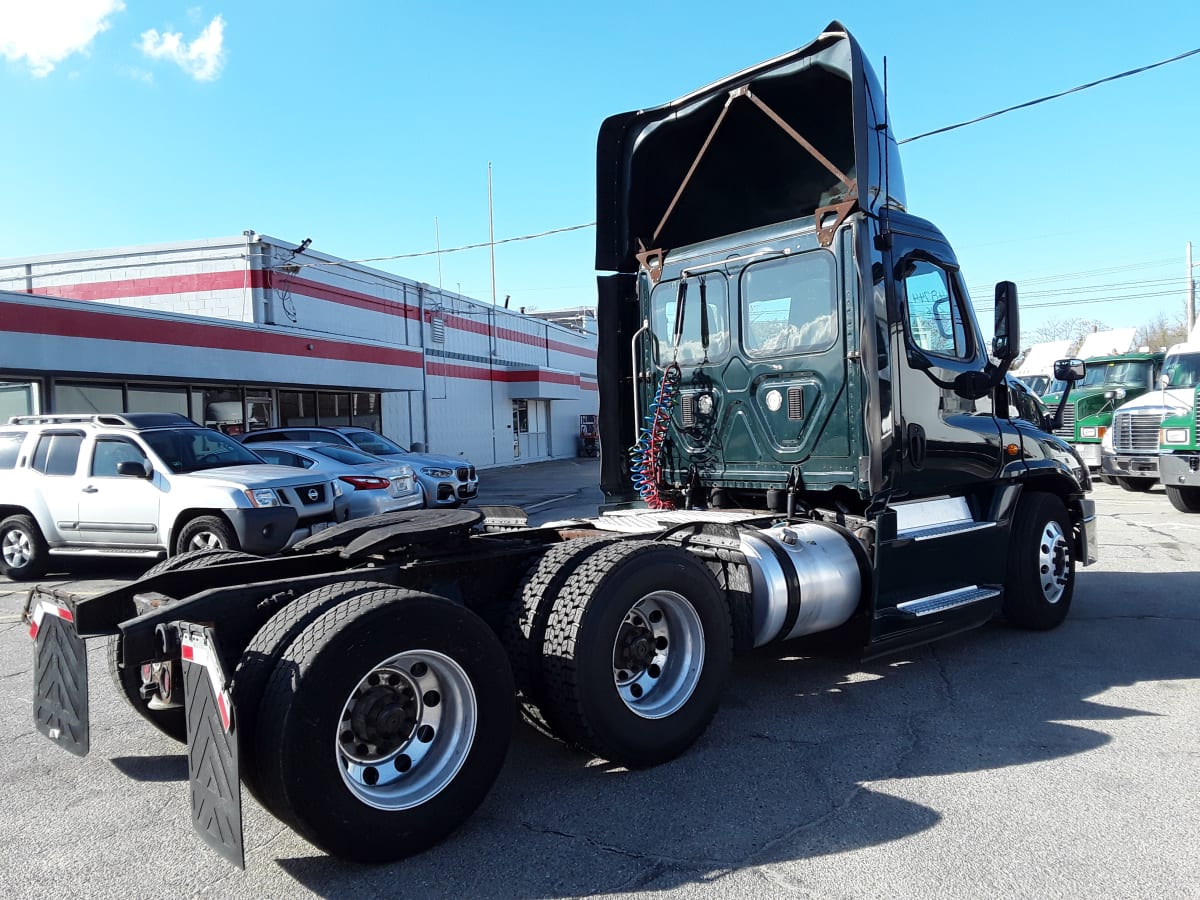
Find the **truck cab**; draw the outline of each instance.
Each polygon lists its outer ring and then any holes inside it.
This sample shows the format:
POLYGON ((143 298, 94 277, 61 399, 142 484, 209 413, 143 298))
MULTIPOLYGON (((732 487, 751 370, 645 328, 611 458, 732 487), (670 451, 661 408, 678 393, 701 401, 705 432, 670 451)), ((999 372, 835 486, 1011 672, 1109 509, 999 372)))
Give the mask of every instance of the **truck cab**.
POLYGON ((1161 421, 1159 437, 1159 461, 1160 479, 1173 506, 1183 512, 1200 513, 1200 420, 1198 416, 1200 393, 1200 342, 1173 346, 1168 353, 1161 378, 1161 403, 1170 409, 1161 421))
MULTIPOLYGON (((1101 442, 1112 425, 1113 414, 1117 407, 1154 389, 1157 385, 1165 353, 1145 351, 1086 358, 1086 376, 1071 388, 1071 395, 1063 407, 1062 422, 1053 432, 1072 445, 1092 472, 1101 469, 1101 442)), ((1052 408, 1057 406, 1066 388, 1063 382, 1053 382, 1042 400, 1052 408)))

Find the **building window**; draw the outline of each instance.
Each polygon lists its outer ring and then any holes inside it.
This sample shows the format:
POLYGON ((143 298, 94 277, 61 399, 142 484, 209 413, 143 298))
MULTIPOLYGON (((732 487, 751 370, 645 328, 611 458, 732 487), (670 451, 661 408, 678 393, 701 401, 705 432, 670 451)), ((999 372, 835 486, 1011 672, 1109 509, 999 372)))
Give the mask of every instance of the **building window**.
POLYGON ((121 385, 73 383, 58 382, 54 386, 54 413, 120 413, 124 411, 123 391, 121 385))
POLYGON ((127 391, 126 412, 169 412, 189 416, 187 388, 149 385, 130 385, 127 391))
POLYGON ((314 392, 292 391, 280 390, 278 394, 279 404, 279 426, 295 426, 316 425, 316 401, 314 392))
POLYGON ((318 392, 317 399, 318 425, 325 427, 349 426, 351 424, 350 417, 350 395, 346 393, 318 392))
POLYGON ((0 423, 8 422, 9 417, 36 414, 39 410, 39 384, 33 381, 13 382, 0 382, 0 423))

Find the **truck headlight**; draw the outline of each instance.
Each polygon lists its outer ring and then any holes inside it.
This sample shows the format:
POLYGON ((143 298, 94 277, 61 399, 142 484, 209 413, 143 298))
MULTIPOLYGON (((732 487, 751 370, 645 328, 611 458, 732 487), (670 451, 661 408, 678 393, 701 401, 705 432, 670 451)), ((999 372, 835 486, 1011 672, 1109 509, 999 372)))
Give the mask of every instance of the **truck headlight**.
POLYGON ((435 478, 447 478, 454 474, 452 470, 447 468, 423 467, 421 471, 426 475, 435 478))
POLYGON ((1092 426, 1080 427, 1080 437, 1088 439, 1096 439, 1099 437, 1097 428, 1092 426))
POLYGON ((1187 444, 1189 440, 1188 428, 1168 428, 1162 430, 1160 434, 1160 439, 1163 444, 1187 444))
POLYGON ((244 493, 251 505, 258 508, 277 507, 281 505, 280 499, 273 489, 246 489, 244 493))

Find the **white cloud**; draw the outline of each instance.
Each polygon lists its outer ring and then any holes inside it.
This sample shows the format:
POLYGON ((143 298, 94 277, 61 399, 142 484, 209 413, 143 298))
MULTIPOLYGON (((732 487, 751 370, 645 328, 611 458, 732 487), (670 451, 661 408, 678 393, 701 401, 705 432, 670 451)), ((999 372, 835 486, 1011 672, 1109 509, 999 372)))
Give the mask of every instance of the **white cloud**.
POLYGON ((142 33, 140 46, 143 53, 153 59, 167 60, 175 63, 197 81, 212 81, 218 76, 225 60, 223 40, 225 22, 222 16, 217 15, 204 29, 197 38, 189 43, 185 43, 182 34, 177 32, 165 32, 160 34, 155 28, 142 33))
POLYGON ((125 9, 124 0, 61 0, 37 3, 17 1, 0 3, 0 54, 11 61, 24 60, 35 77, 45 77, 63 60, 74 53, 85 52, 97 34, 110 28, 109 17, 125 9))

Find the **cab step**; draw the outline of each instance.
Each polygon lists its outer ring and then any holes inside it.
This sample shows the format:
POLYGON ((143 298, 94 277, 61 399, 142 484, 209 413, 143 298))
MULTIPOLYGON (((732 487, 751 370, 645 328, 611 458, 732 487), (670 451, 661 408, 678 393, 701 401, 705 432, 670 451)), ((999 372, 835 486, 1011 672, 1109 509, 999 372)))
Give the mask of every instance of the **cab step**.
POLYGON ((897 604, 897 610, 908 615, 921 617, 997 598, 1002 594, 998 588, 990 588, 972 585, 951 591, 941 593, 897 604))

